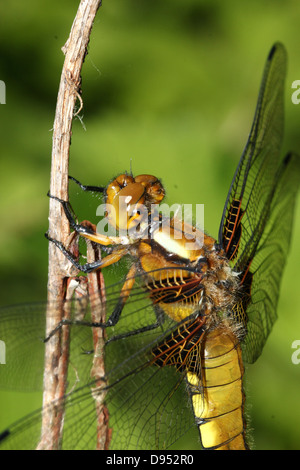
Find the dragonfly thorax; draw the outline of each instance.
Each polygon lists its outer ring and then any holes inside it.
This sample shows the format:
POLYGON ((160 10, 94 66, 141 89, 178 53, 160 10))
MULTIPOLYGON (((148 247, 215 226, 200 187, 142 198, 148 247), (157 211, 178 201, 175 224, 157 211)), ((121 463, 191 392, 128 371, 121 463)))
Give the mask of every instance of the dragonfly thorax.
POLYGON ((193 227, 189 231, 194 233, 194 239, 189 238, 186 232, 181 232, 181 238, 175 238, 175 224, 173 219, 169 234, 162 230, 153 235, 154 240, 145 240, 139 244, 137 256, 142 271, 147 274, 146 288, 150 291, 151 300, 162 309, 164 313, 176 321, 181 321, 193 315, 204 315, 215 324, 220 317, 220 313, 226 313, 230 311, 237 300, 237 295, 239 288, 239 281, 236 275, 231 269, 222 249, 218 248, 214 239, 193 227))

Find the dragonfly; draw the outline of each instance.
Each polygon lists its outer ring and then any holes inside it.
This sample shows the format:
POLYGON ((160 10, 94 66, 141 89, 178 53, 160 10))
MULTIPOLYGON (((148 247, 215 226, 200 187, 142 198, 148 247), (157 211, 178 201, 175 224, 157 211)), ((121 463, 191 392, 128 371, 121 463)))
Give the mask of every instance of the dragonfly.
MULTIPOLYGON (((171 449, 186 434, 203 449, 232 450, 249 450, 247 422, 245 416, 244 363, 254 363, 261 353, 275 320, 281 280, 290 245, 295 204, 300 181, 300 158, 293 152, 281 159, 280 150, 283 134, 283 105, 286 68, 286 52, 283 44, 275 43, 267 58, 251 131, 229 189, 221 219, 218 241, 193 225, 184 224, 178 217, 166 217, 156 210, 166 193, 159 179, 151 175, 119 175, 107 187, 87 186, 72 178, 85 191, 104 192, 106 199, 106 218, 119 235, 113 236, 99 233, 93 224, 78 223, 70 203, 51 195, 62 207, 75 234, 102 250, 103 257, 82 264, 70 249, 48 235, 50 242, 55 244, 78 270, 89 275, 127 258, 130 266, 124 280, 106 287, 100 304, 96 305, 93 292, 64 302, 68 315, 45 337, 45 304, 12 306, 0 309, 0 333, 7 349, 7 364, 0 367, 0 385, 14 387, 21 382, 24 388, 31 386, 37 377, 42 381, 44 347, 61 329, 70 328, 70 353, 66 392, 63 397, 47 406, 62 412, 61 445, 62 449, 171 449), (103 332, 101 348, 96 350, 93 336, 95 331, 103 332), (100 372, 95 379, 94 366, 99 357, 102 362, 100 372), (96 309, 102 312, 96 321, 93 314, 96 309)), ((41 448, 40 432, 45 406, 18 421, 0 433, 0 448, 41 448)))

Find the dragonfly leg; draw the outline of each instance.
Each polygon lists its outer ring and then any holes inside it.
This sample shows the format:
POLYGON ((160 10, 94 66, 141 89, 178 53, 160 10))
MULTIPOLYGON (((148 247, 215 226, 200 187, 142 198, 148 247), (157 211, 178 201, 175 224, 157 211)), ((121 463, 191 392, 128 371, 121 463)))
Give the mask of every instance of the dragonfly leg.
POLYGON ((46 342, 58 331, 64 326, 68 325, 71 326, 75 325, 76 326, 82 326, 98 328, 105 328, 113 326, 118 322, 123 307, 121 308, 119 303, 118 303, 112 314, 108 320, 108 321, 104 323, 96 322, 92 322, 80 320, 64 319, 62 319, 43 341, 46 342))
POLYGON ((107 322, 107 326, 115 326, 118 322, 123 309, 129 296, 135 282, 136 267, 133 264, 126 275, 126 278, 121 290, 119 299, 112 313, 107 322))
POLYGON ((70 326, 72 325, 92 327, 100 327, 104 328, 108 326, 110 326, 105 323, 96 323, 78 320, 66 319, 62 319, 43 341, 45 343, 58 331, 64 326, 68 325, 70 326))
POLYGON ((71 176, 69 176, 69 179, 73 181, 84 191, 97 192, 101 192, 102 194, 105 190, 105 187, 93 186, 88 185, 84 185, 78 181, 78 180, 71 176))
POLYGON ((127 252, 127 248, 120 248, 116 249, 109 254, 104 259, 82 265, 77 261, 71 252, 69 252, 62 242, 59 241, 50 237, 48 233, 45 233, 45 237, 51 242, 55 244, 61 251, 65 256, 78 270, 88 274, 98 269, 103 268, 115 263, 121 259, 127 252))
MULTIPOLYGON (((126 277, 126 279, 121 291, 119 300, 113 312, 108 321, 110 321, 110 326, 116 325, 119 319, 124 306, 129 296, 135 281, 136 267, 133 265, 130 269, 126 277)), ((153 324, 142 327, 139 328, 126 333, 117 335, 110 338, 106 341, 106 344, 121 339, 155 329, 161 325, 163 321, 164 317, 155 308, 155 312, 157 320, 153 324)))
POLYGON ((162 321, 158 320, 156 322, 150 325, 133 330, 127 333, 117 335, 113 336, 106 341, 105 343, 106 345, 112 342, 142 333, 148 331, 150 331, 159 327, 160 325, 161 327, 161 322, 162 321))
MULTIPOLYGON (((103 323, 93 322, 89 322, 78 320, 62 319, 58 324, 43 341, 46 342, 63 326, 67 325, 84 326, 98 328, 105 328, 115 326, 119 320, 122 311, 125 303, 121 298, 107 322, 103 323)), ((107 344, 114 341, 122 339, 155 329, 160 326, 162 322, 158 317, 156 322, 150 325, 136 329, 124 334, 116 335, 107 340, 106 343, 107 344)))
MULTIPOLYGON (((136 267, 133 265, 130 269, 121 290, 119 299, 111 315, 105 323, 66 319, 61 320, 43 341, 46 342, 64 325, 73 325, 105 328, 115 326, 118 322, 121 314, 135 281, 136 267)), ((90 272, 94 270, 108 265, 105 261, 109 258, 111 260, 113 255, 119 259, 125 254, 125 249, 120 249, 118 255, 114 253, 105 257, 103 261, 99 261, 84 265, 86 267, 91 270, 85 272, 90 272)), ((51 239, 47 234, 47 238, 55 244, 75 266, 82 270, 83 266, 80 265, 66 249, 61 242, 51 239)), ((117 261, 116 259, 110 264, 117 261)))
POLYGON ((62 206, 64 210, 66 216, 69 222, 71 227, 80 235, 94 242, 106 246, 108 245, 125 244, 129 243, 127 237, 110 237, 99 233, 95 231, 89 226, 82 224, 78 224, 75 219, 70 203, 52 195, 48 191, 48 197, 49 197, 59 202, 62 206))

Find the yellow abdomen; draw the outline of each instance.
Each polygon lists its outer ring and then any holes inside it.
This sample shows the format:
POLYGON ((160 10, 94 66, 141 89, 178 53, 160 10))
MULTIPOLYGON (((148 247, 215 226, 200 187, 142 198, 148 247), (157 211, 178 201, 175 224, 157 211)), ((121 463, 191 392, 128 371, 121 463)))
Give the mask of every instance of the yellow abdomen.
POLYGON ((194 371, 188 371, 187 377, 195 418, 199 428, 203 449, 234 450, 244 450, 248 449, 245 439, 244 402, 244 395, 242 386, 244 370, 241 354, 241 348, 237 337, 227 326, 223 324, 206 335, 201 362, 201 375, 194 371))

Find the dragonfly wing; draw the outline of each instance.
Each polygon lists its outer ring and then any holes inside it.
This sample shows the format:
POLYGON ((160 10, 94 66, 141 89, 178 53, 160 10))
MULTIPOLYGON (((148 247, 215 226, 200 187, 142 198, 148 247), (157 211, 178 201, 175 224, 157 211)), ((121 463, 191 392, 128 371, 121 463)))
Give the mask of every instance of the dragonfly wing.
POLYGON ((270 200, 274 191, 274 178, 279 167, 280 155, 280 149, 283 133, 283 106, 284 82, 286 71, 286 52, 283 45, 279 43, 273 46, 266 63, 253 124, 247 143, 232 181, 223 212, 219 232, 219 241, 223 246, 229 259, 234 259, 236 270, 243 268, 253 256, 268 216, 270 200), (234 249, 235 244, 239 244, 237 253, 234 249))
MULTIPOLYGON (((132 297, 125 307, 119 322, 114 327, 104 330, 108 340, 101 353, 105 360, 106 372, 96 382, 91 374, 94 360, 98 355, 93 353, 93 333, 92 328, 76 324, 70 326, 70 361, 67 379, 67 392, 63 399, 53 402, 57 411, 65 410, 62 443, 63 449, 94 449, 99 445, 98 436, 106 434, 111 449, 168 448, 182 435, 189 430, 197 443, 197 432, 191 407, 182 407, 182 403, 186 401, 186 386, 183 374, 178 373, 175 367, 160 367, 154 361, 154 349, 160 344, 164 343, 164 338, 177 331, 177 324, 168 318, 156 329, 145 329, 150 324, 156 323, 156 316, 152 302, 147 293, 137 287, 131 291, 132 297), (140 334, 130 335, 126 334, 139 329, 140 334), (98 416, 97 406, 102 407, 102 415, 98 416), (108 417, 108 429, 105 421, 108 417)), ((30 304, 26 313, 24 306, 0 309, 0 329, 2 337, 7 345, 7 364, 0 367, 0 388, 5 387, 18 388, 24 390, 38 378, 38 387, 42 384, 44 351, 44 331, 46 304, 34 305, 30 304)), ((0 448, 27 449, 34 449, 39 441, 41 425, 42 410, 37 410, 4 430, 0 428, 0 448)), ((122 282, 106 291, 107 309, 109 315, 115 305, 122 282)), ((78 302, 74 302, 74 314, 80 310, 78 302)), ((89 311, 84 318, 89 320, 89 311)))
MULTIPOLYGON (((25 391, 35 391, 42 390, 43 386, 45 344, 44 341, 46 334, 45 326, 46 320, 47 302, 31 303, 33 304, 16 305, 9 307, 2 307, 0 310, 0 335, 5 344, 6 359, 5 363, 0 368, 0 389, 9 389, 25 391)), ((72 330, 70 360, 74 365, 72 371, 74 383, 78 376, 81 381, 87 379, 92 359, 86 352, 93 350, 93 341, 91 330, 87 328, 77 328, 74 326, 72 330)))
POLYGON ((5 360, 4 364, 0 366, 0 389, 6 389, 23 390, 30 391, 41 390, 43 383, 44 357, 44 346, 43 339, 45 336, 45 315, 46 307, 45 303, 34 303, 36 304, 19 305, 8 307, 4 307, 0 309, 0 339, 5 343, 5 360))
POLYGON ((292 231, 295 203, 300 183, 300 156, 289 154, 283 162, 278 175, 278 181, 270 209, 270 217, 251 264, 251 271, 253 275, 251 290, 251 301, 247 310, 248 321, 247 326, 247 335, 244 342, 244 358, 249 362, 254 362, 260 354, 268 335, 277 316, 276 311, 279 295, 281 278, 288 254, 292 231))
POLYGON ((280 280, 289 245, 291 231, 294 203, 299 184, 299 164, 296 156, 290 156, 281 162, 280 149, 283 135, 284 97, 284 83, 286 72, 286 51, 282 44, 276 43, 271 50, 266 63, 253 124, 248 140, 235 174, 226 200, 219 231, 219 240, 235 270, 239 274, 245 293, 245 299, 238 308, 240 317, 246 318, 248 337, 246 343, 250 347, 246 358, 252 362, 257 358, 276 318, 276 310, 280 280), (275 259, 281 260, 274 266, 275 259))

